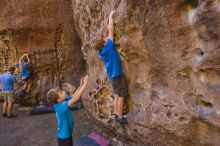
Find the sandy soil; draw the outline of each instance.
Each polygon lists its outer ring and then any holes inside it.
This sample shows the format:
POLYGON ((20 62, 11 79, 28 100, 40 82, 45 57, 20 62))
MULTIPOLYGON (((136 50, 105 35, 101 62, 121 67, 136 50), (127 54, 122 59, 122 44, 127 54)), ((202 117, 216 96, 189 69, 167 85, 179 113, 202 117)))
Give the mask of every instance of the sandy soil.
MULTIPOLYGON (((4 118, 0 115, 0 145, 3 146, 55 146, 57 145, 56 136, 56 130, 57 124, 56 117, 54 113, 49 114, 35 115, 29 115, 31 109, 27 110, 18 110, 19 108, 18 106, 15 110, 15 113, 19 114, 16 118, 8 119, 9 118, 4 118)), ((86 115, 85 111, 82 109, 78 109, 80 110, 74 110, 73 113, 75 122, 73 135, 73 139, 83 135, 86 135, 92 132, 96 132, 100 133, 93 125, 89 119, 86 115)), ((0 113, 2 113, 2 103, 0 103, 0 113)))

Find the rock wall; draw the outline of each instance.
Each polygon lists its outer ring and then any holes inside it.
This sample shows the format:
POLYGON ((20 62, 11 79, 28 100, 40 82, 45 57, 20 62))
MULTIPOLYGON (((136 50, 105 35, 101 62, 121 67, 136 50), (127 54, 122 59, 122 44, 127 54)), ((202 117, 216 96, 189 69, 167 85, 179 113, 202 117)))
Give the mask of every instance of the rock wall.
POLYGON ((91 79, 88 89, 85 94, 84 101, 85 106, 90 114, 98 124, 103 126, 108 133, 114 133, 126 139, 125 142, 134 141, 137 143, 129 144, 148 145, 218 145, 220 142, 219 124, 220 118, 220 102, 219 98, 220 88, 220 74, 219 61, 220 57, 219 40, 220 13, 219 15, 220 2, 217 0, 148 0, 115 0, 111 1, 99 0, 73 0, 73 10, 76 29, 82 41, 84 54, 88 64, 88 68, 91 79), (114 8, 116 9, 115 22, 115 36, 116 46, 123 62, 125 76, 128 84, 130 97, 126 100, 130 111, 128 115, 129 124, 124 127, 114 127, 114 122, 110 115, 113 111, 112 106, 114 95, 107 81, 104 66, 96 51, 93 48, 95 37, 102 33, 106 34, 109 12, 114 8), (124 51, 119 48, 127 48, 124 51))
MULTIPOLYGON (((29 98, 35 97, 31 102, 35 103, 37 98, 44 98, 47 92, 51 87, 56 86, 61 82, 67 82, 76 85, 78 84, 79 78, 86 70, 86 66, 81 49, 82 43, 75 29, 73 18, 71 1, 53 0, 42 0, 36 1, 32 0, 28 1, 24 0, 1 0, 0 5, 1 12, 0 15, 0 53, 1 73, 10 66, 17 64, 19 59, 23 53, 28 53, 30 57, 32 66, 34 67, 35 79, 33 88, 29 98)), ((16 94, 24 99, 23 94, 16 94)))

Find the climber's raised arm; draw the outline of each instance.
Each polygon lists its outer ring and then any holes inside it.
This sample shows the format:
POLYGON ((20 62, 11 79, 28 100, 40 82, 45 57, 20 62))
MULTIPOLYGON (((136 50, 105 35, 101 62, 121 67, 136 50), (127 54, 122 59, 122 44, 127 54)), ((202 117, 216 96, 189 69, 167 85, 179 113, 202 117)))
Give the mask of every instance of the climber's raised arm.
POLYGON ((114 38, 114 26, 113 15, 115 12, 116 11, 111 11, 110 15, 109 16, 109 22, 108 27, 109 33, 109 37, 113 42, 114 38))
POLYGON ((30 60, 27 53, 26 55, 25 53, 26 58, 27 56, 27 60, 28 62, 26 63, 30 64, 30 60))
POLYGON ((19 59, 19 63, 20 65, 22 60, 25 56, 25 55, 24 53, 21 58, 19 59))

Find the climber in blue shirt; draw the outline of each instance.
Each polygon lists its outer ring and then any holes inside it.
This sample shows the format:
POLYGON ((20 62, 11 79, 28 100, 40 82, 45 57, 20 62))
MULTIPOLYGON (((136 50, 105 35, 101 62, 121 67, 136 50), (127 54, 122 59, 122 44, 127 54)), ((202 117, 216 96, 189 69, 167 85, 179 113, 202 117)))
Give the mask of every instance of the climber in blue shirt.
POLYGON ((104 63, 107 73, 108 78, 111 86, 112 86, 113 90, 116 95, 114 98, 114 111, 113 115, 116 121, 125 124, 128 122, 126 117, 123 116, 123 112, 124 100, 126 96, 127 98, 128 92, 126 82, 123 74, 121 62, 120 57, 115 47, 114 38, 114 30, 113 17, 114 11, 111 11, 110 15, 109 16, 109 23, 108 27, 109 35, 108 37, 102 36, 98 36, 95 48, 98 50, 99 55, 102 59, 104 63))
POLYGON ((30 58, 29 60, 28 54, 23 54, 23 55, 19 60, 19 65, 20 79, 20 83, 23 84, 24 84, 23 89, 24 93, 25 92, 28 85, 29 73, 28 69, 30 62, 30 58))

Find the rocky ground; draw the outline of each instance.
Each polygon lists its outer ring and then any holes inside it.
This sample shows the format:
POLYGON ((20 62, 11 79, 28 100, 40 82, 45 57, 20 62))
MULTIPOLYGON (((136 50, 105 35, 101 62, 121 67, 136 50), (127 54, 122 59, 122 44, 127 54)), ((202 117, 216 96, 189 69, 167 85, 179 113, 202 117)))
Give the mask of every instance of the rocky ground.
MULTIPOLYGON (((19 116, 13 119, 4 118, 0 117, 0 141, 2 146, 55 146, 57 145, 56 136, 56 118, 55 114, 29 115, 30 111, 30 109, 18 106, 15 109, 15 111, 18 115, 19 116)), ((75 123, 73 138, 74 139, 80 136, 90 134, 88 133, 94 132, 101 133, 92 123, 86 115, 86 113, 84 109, 80 109, 78 110, 74 110, 73 112, 75 123)), ((112 142, 115 143, 111 145, 122 145, 118 143, 120 142, 112 142)), ((0 104, 0 110, 2 114, 2 104, 0 104)), ((112 139, 115 140, 115 138, 112 139)))

